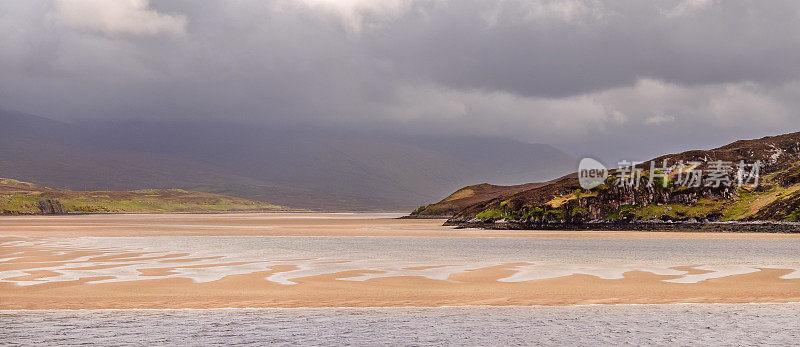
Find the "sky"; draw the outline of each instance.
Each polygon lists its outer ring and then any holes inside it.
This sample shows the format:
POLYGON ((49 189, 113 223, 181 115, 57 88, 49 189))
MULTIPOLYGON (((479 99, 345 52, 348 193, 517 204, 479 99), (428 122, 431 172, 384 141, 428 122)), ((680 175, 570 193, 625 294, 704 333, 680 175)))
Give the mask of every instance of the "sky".
POLYGON ((694 148, 708 148, 741 139, 800 131, 800 1, 682 0, 559 1, 477 0, 180 0, 4 0, 0 2, 0 90, 0 107, 61 120, 126 119, 228 120, 237 122, 326 124, 370 131, 493 136, 555 145, 576 156, 592 156, 608 162, 642 160, 665 153, 694 148))

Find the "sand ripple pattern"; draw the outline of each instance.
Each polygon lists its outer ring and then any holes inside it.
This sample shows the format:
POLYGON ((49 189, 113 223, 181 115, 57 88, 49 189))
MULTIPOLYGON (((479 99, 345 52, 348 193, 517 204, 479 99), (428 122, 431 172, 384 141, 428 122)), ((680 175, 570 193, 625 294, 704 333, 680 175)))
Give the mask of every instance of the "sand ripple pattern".
POLYGON ((98 283, 173 278, 188 278, 198 282, 216 281, 227 276, 267 271, 279 266, 290 269, 271 274, 265 280, 284 285, 296 284, 295 279, 351 271, 359 273, 337 279, 347 281, 364 281, 381 277, 418 276, 436 280, 449 280, 452 275, 482 268, 502 265, 513 273, 498 282, 520 282, 581 274, 607 279, 621 279, 626 272, 638 270, 671 277, 663 281, 677 283, 696 283, 710 279, 756 272, 763 268, 794 269, 780 278, 787 279, 800 278, 800 243, 776 240, 618 240, 465 238, 367 237, 332 237, 204 236, 149 236, 145 237, 84 237, 60 238, 0 237, 0 281, 24 286, 89 279, 89 283, 98 283))

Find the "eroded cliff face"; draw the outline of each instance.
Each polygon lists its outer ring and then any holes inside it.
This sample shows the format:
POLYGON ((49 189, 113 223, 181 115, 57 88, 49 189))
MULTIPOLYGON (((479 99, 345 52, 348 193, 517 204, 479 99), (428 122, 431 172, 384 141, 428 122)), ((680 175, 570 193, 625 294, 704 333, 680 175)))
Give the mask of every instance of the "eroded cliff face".
POLYGON ((57 200, 47 199, 39 200, 37 204, 41 214, 66 214, 67 212, 63 205, 57 200))
POLYGON ((693 151, 663 156, 627 169, 612 170, 604 184, 589 190, 580 188, 577 174, 568 175, 542 186, 468 206, 449 219, 448 224, 467 225, 484 225, 488 223, 542 224, 555 223, 578 224, 635 221, 789 221, 800 221, 800 132, 785 135, 746 141, 738 141, 729 145, 708 151, 693 151), (686 176, 695 172, 701 175, 698 184, 686 185, 686 176), (709 179, 709 175, 726 178, 721 182, 709 179), (658 174, 658 179, 648 177, 654 172, 658 174), (633 175, 637 168, 642 176, 633 175))
POLYGON ((680 220, 700 219, 709 220, 721 220, 724 216, 723 201, 734 200, 737 190, 732 187, 696 187, 684 188, 644 186, 638 187, 612 186, 602 186, 592 190, 584 190, 578 187, 572 192, 566 191, 561 194, 555 195, 546 203, 533 205, 524 199, 514 198, 499 202, 493 202, 483 210, 473 216, 466 213, 455 216, 451 221, 467 222, 482 222, 504 220, 535 223, 550 222, 581 223, 641 219, 680 220))

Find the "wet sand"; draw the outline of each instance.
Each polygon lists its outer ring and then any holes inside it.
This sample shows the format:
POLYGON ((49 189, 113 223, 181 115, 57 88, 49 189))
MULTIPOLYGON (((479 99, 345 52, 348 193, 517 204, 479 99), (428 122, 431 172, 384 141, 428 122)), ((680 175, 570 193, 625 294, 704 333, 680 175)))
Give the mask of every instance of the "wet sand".
POLYGON ((157 236, 162 235, 185 236, 400 236, 427 237, 530 237, 535 238, 558 237, 582 238, 707 239, 789 239, 800 240, 800 234, 774 233, 709 233, 664 231, 660 232, 626 231, 578 231, 458 229, 442 226, 444 219, 396 219, 404 214, 396 213, 254 213, 250 214, 110 214, 62 216, 0 216, 0 235, 39 236, 157 236))
POLYGON ((111 283, 85 284, 88 279, 62 283, 53 283, 22 287, 7 283, 0 284, 0 309, 169 308, 288 307, 392 307, 415 306, 622 304, 667 303, 733 303, 800 302, 800 279, 785 280, 777 278, 787 270, 767 269, 757 273, 732 276, 691 284, 666 283, 662 281, 665 277, 645 272, 628 272, 622 280, 607 280, 585 275, 574 275, 560 278, 514 283, 503 283, 495 281, 505 274, 503 270, 495 268, 460 274, 452 277, 450 281, 441 281, 415 277, 398 277, 373 279, 362 282, 341 281, 336 278, 355 275, 350 273, 315 276, 296 280, 298 284, 289 286, 268 282, 263 278, 283 269, 244 275, 233 275, 214 282, 196 283, 188 279, 147 280, 111 283))
MULTIPOLYGON (((800 235, 784 234, 576 231, 520 231, 456 230, 441 226, 442 220, 397 220, 386 214, 355 215, 329 214, 245 214, 241 215, 106 215, 0 218, 0 271, 16 271, 14 277, 6 277, 0 284, 0 309, 167 308, 284 307, 372 307, 494 305, 566 305, 587 304, 800 302, 800 278, 789 276, 795 269, 766 268, 688 283, 676 283, 669 280, 708 273, 700 264, 676 264, 672 269, 683 274, 661 274, 638 270, 625 271, 619 279, 580 273, 530 280, 506 281, 528 263, 504 263, 452 271, 443 277, 396 275, 358 280, 350 279, 385 271, 367 267, 291 278, 292 285, 269 280, 308 265, 305 259, 284 259, 285 264, 232 273, 207 282, 175 275, 178 268, 185 273, 246 268, 252 265, 248 260, 228 260, 176 248, 172 253, 60 246, 60 239, 81 245, 81 237, 164 236, 358 236, 436 238, 447 237, 573 239, 694 240, 784 240, 791 243, 800 242, 800 235), (102 281, 114 278, 103 275, 132 266, 139 272, 135 280, 102 281), (43 279, 54 278, 66 272, 84 274, 55 281, 35 282, 43 279)), ((430 263, 402 267, 409 271, 437 271, 450 265, 430 263)), ((323 259, 314 264, 335 268, 341 261, 323 259)))

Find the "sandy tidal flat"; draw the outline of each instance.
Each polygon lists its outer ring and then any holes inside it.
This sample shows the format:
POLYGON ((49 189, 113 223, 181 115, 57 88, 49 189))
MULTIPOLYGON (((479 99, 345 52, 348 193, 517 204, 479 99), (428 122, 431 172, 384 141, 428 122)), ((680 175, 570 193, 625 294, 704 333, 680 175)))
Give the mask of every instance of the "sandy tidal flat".
POLYGON ((390 214, 274 214, 226 215, 103 215, 0 218, 0 309, 93 308, 336 307, 484 305, 553 305, 639 303, 800 302, 800 236, 783 234, 714 234, 580 231, 574 232, 456 230, 441 226, 442 220, 397 220, 390 214))

